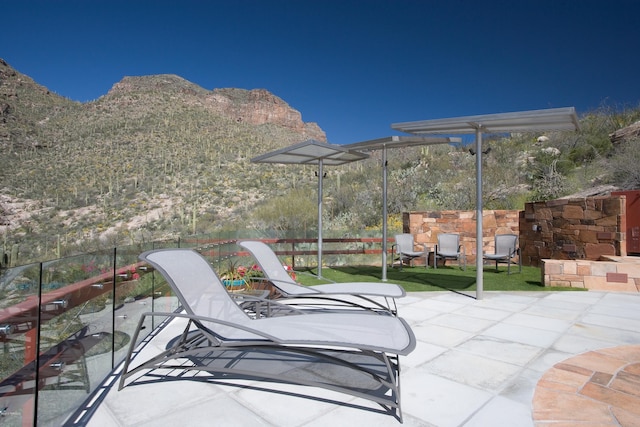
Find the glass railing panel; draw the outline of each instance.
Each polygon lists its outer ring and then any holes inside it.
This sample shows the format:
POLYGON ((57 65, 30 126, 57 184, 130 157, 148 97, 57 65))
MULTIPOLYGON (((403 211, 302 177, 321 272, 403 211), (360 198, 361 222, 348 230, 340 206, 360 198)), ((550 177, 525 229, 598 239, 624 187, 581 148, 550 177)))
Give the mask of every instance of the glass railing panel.
MULTIPOLYGON (((148 270, 138 259, 138 255, 144 251, 142 247, 132 246, 116 248, 114 314, 114 332, 116 336, 121 336, 124 345, 114 348, 114 360, 116 364, 123 360, 135 332, 139 319, 143 313, 153 311, 153 291, 149 278, 148 270)), ((152 318, 147 317, 142 332, 138 338, 138 343, 142 340, 152 331, 153 325, 152 318)))
POLYGON ((38 299, 40 279, 40 264, 36 263, 17 267, 0 271, 0 359, 0 418, 2 425, 15 426, 30 424, 35 414, 35 360, 37 351, 38 311, 38 299))
MULTIPOLYGON (((125 356, 142 314, 148 312, 174 312, 178 307, 178 302, 162 275, 155 273, 152 267, 139 260, 139 255, 143 252, 153 249, 159 249, 177 246, 177 242, 163 242, 162 246, 156 243, 145 245, 139 245, 117 248, 115 304, 115 332, 126 338, 126 345, 115 348, 115 365, 124 360, 125 356)), ((136 342, 137 345, 144 340, 166 317, 157 316, 146 316, 136 342)))
POLYGON ((112 317, 113 269, 113 251, 105 251, 64 258, 43 263, 40 314, 41 323, 39 341, 38 406, 37 413, 38 425, 60 425, 89 395, 99 385, 112 369, 113 323, 112 317))
MULTIPOLYGON (((248 267, 254 262, 235 242, 240 239, 269 239, 273 250, 290 252, 281 256, 283 263, 298 268, 317 268, 317 235, 315 231, 279 233, 275 231, 243 230, 219 232, 167 241, 136 245, 8 269, 0 270, 0 419, 3 425, 33 425, 54 425, 59 425, 82 404, 111 371, 125 357, 142 312, 174 312, 178 307, 178 301, 163 277, 137 258, 145 250, 175 247, 194 248, 204 255, 220 276, 234 266, 248 267)), ((323 265, 365 264, 380 263, 379 230, 357 231, 324 231, 323 265), (329 239, 344 239, 335 243, 329 239)), ((148 316, 136 344, 146 338, 165 318, 148 316)))

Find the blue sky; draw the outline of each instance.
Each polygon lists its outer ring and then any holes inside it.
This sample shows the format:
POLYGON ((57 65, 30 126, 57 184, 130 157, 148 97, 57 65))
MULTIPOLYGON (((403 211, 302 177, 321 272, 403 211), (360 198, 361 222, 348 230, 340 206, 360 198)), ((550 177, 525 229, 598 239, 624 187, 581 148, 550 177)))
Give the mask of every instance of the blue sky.
POLYGON ((0 58, 56 93, 82 102, 99 98, 125 76, 172 73, 210 90, 226 87, 267 89, 301 112, 304 121, 317 122, 332 143, 343 144, 398 134, 390 129, 390 123, 535 109, 575 106, 580 115, 604 105, 614 108, 640 107, 640 0, 421 0, 297 0, 199 0, 93 0, 21 1, 0 0, 3 39, 0 45, 0 58))

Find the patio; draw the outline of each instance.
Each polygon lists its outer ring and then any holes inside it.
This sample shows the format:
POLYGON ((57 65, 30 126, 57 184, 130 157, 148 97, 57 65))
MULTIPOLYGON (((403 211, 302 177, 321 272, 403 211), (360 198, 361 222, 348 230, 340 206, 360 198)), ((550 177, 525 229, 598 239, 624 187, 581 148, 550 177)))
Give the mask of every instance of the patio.
MULTIPOLYGON (((436 292, 412 292, 398 301, 400 315, 410 323, 418 339, 417 350, 400 360, 403 366, 401 386, 404 424, 410 426, 484 426, 488 425, 539 426, 562 422, 573 425, 587 420, 602 425, 634 425, 640 415, 640 395, 637 366, 640 361, 640 294, 597 292, 487 292, 481 301, 455 292, 436 292)), ((327 391, 290 385, 242 380, 223 381, 169 380, 143 385, 130 385, 118 393, 114 374, 105 384, 101 395, 89 403, 83 414, 74 420, 78 425, 100 426, 225 425, 304 426, 329 425, 399 425, 396 419, 383 413, 374 403, 327 391)), ((161 348, 181 330, 180 325, 170 324, 148 343, 149 348, 161 348)))

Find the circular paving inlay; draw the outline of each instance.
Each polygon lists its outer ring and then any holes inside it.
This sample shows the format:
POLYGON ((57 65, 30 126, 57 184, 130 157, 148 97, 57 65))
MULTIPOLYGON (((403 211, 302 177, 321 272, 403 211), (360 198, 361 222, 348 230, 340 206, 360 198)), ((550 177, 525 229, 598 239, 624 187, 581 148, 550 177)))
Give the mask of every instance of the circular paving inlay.
POLYGON ((537 385, 533 400, 533 420, 536 426, 589 424, 603 426, 640 426, 640 345, 632 345, 596 350, 573 357, 557 364, 543 375, 537 385))

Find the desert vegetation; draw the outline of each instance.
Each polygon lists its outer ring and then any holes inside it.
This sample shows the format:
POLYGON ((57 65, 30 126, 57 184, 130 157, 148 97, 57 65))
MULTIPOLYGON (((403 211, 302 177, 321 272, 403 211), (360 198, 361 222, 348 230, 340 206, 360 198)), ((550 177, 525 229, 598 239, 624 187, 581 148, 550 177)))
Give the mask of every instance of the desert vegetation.
MULTIPOLYGON (((308 166, 251 164, 250 158, 309 138, 301 128, 268 121, 258 124, 244 120, 240 112, 252 93, 237 89, 225 91, 233 108, 222 113, 214 108, 214 93, 176 76, 150 76, 125 79, 99 99, 83 104, 54 94, 0 60, 0 252, 19 254, 21 262, 53 258, 108 246, 223 230, 250 230, 255 233, 317 232, 316 168, 308 166)), ((613 143, 609 134, 640 120, 640 107, 604 107, 580 116, 581 131, 544 134, 488 135, 484 145, 492 149, 484 159, 484 207, 491 209, 520 209, 526 201, 552 199, 602 185, 630 188, 640 187, 638 136, 632 136, 613 143)), ((399 149, 389 151, 388 208, 393 220, 403 211, 429 209, 473 209, 475 201, 474 158, 463 144, 399 149)), ((380 154, 374 151, 368 160, 335 168, 326 168, 324 226, 338 234, 357 234, 360 230, 380 228, 382 203, 380 154)))

